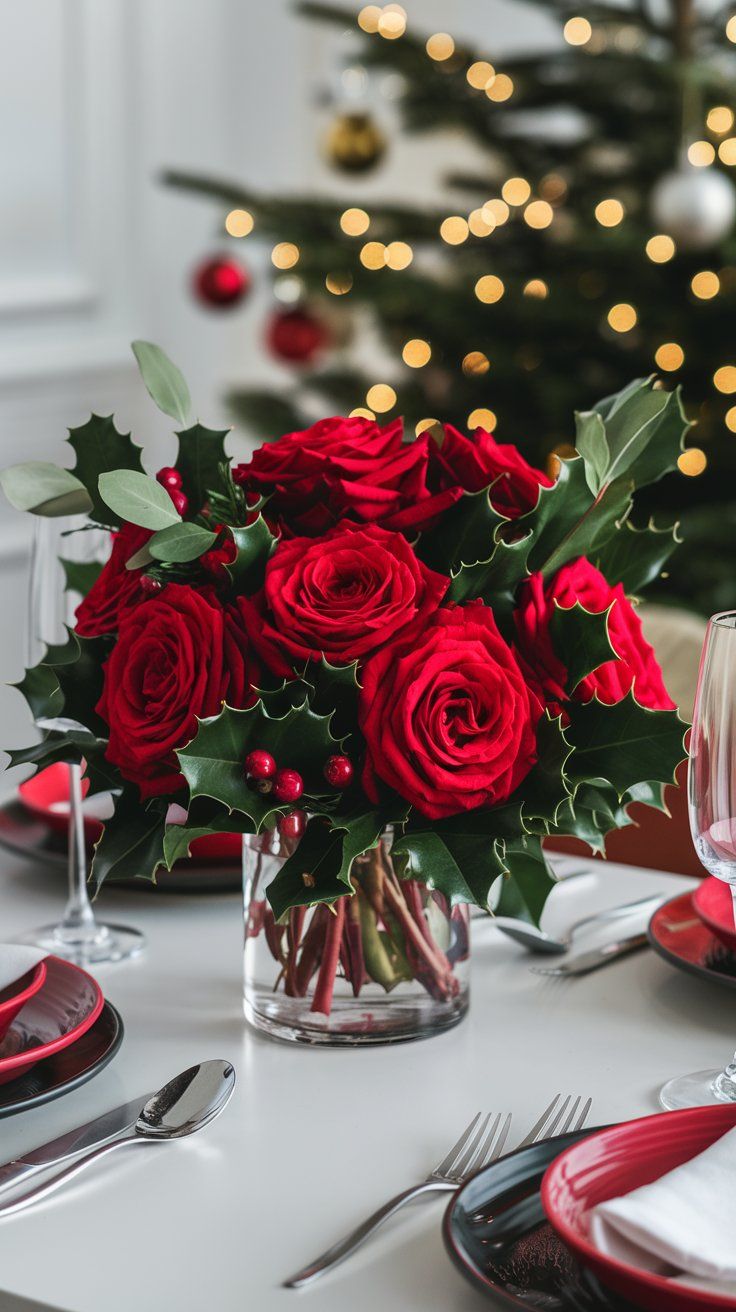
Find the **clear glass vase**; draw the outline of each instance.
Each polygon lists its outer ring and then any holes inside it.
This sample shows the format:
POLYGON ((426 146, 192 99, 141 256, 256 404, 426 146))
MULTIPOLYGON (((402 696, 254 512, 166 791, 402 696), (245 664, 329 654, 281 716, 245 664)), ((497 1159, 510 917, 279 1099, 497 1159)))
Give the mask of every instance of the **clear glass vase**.
POLYGON ((346 1045, 381 1044, 429 1037, 457 1024, 467 1011, 469 990, 469 916, 467 906, 449 907, 444 897, 414 880, 400 880, 392 867, 389 835, 382 838, 376 848, 353 862, 351 878, 356 891, 329 905, 293 909, 277 922, 266 896, 267 888, 299 843, 274 831, 244 838, 243 855, 245 941, 244 954, 244 1012, 250 1024, 278 1039, 313 1044, 346 1045))

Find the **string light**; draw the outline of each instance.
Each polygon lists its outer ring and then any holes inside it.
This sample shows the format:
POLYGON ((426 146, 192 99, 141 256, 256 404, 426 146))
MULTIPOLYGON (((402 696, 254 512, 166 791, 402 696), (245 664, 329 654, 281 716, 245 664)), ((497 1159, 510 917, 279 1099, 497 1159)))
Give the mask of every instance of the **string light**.
POLYGON ((531 187, 528 181, 521 177, 511 177, 502 185, 502 195, 503 199, 508 205, 515 206, 524 205, 531 195, 531 187))
POLYGON ((382 413, 388 411, 396 405, 397 397, 395 390, 389 385, 385 384, 375 384, 368 391, 366 395, 366 403, 369 408, 378 413, 382 413))
POLYGON ((444 61, 450 58, 453 54, 455 50, 455 43, 451 35, 444 33, 436 33, 429 37, 426 43, 426 51, 430 58, 438 62, 444 61))
POLYGON ((510 212, 508 205, 500 198, 492 198, 484 204, 483 209, 489 211, 495 222, 496 226, 501 226, 509 220, 510 212))
POLYGON ((732 432, 736 432, 736 405, 728 410, 725 416, 725 422, 728 429, 732 432))
POLYGON ((607 319, 609 326, 615 331, 621 333, 627 332, 634 328, 638 320, 637 310, 630 303, 616 303, 608 312, 607 319))
POLYGON ((451 245, 458 245, 464 242, 467 238, 469 234, 469 226, 467 222, 463 217, 455 215, 445 218, 440 226, 440 233, 442 240, 451 245))
POLYGON ((717 369, 713 377, 713 383, 718 391, 726 394, 730 394, 736 392, 736 367, 729 365, 720 367, 717 369))
POLYGON ((728 106, 715 106, 708 113, 706 121, 707 127, 713 132, 719 135, 726 133, 731 129, 734 123, 734 113, 728 106))
POLYGON ((468 69, 466 75, 467 80, 472 88, 484 91, 495 76, 495 69, 488 61, 475 61, 468 69))
POLYGON ((366 269, 375 270, 385 267, 386 261, 386 248, 383 243, 376 241, 371 241, 364 244, 361 249, 359 258, 366 269))
POLYGON ((541 279, 530 279, 523 288, 523 295, 544 300, 548 295, 549 291, 548 285, 541 279))
POLYGON ((714 297, 718 294, 721 284, 718 276, 714 271, 704 270, 694 275, 691 281, 691 289, 693 293, 697 298, 706 300, 714 297))
POLYGON ((420 368, 424 366, 429 362, 432 353, 430 345, 426 340, 417 338, 418 339, 411 339, 405 343, 402 352, 402 357, 405 364, 410 367, 415 368, 420 368))
POLYGON ((389 40, 394 40, 402 36, 406 30, 406 13, 399 5, 385 5, 378 20, 377 29, 379 35, 389 40))
POLYGON ((678 370, 682 365, 684 361, 684 352, 682 348, 679 344, 672 342, 668 342, 659 346, 655 353, 654 359, 658 367, 664 371, 671 372, 678 370))
POLYGON ((285 270, 294 267, 300 258, 300 251, 296 244, 289 242, 284 242, 276 244, 273 249, 271 255, 271 259, 274 266, 279 269, 285 270))
POLYGON ((357 407, 350 411, 348 417, 358 417, 367 419, 375 422, 376 417, 375 413, 370 409, 363 407, 357 407))
POLYGON ((720 143, 718 150, 718 155, 722 163, 730 166, 736 164, 736 137, 729 137, 720 143))
POLYGON ((334 295, 343 295, 348 293, 351 289, 353 285, 353 279, 351 273, 342 273, 328 274, 325 279, 325 285, 328 291, 334 295))
POLYGON ((468 416, 467 421, 467 426, 470 431, 480 428, 488 432, 492 432, 495 428, 497 424, 497 417, 493 411, 489 409, 481 407, 473 410, 468 416))
POLYGON ((489 304, 497 302, 504 294, 505 288, 501 279, 495 275, 483 275, 477 281, 475 285, 475 295, 482 303, 489 304))
POLYGON ((228 214, 225 220, 225 229, 229 235, 238 238, 246 237, 253 230, 254 224, 253 216, 246 210, 242 209, 233 209, 228 214))
POLYGON ((564 39, 571 45, 576 46, 581 46, 587 44, 592 35, 592 27, 589 21, 583 17, 572 17, 565 24, 563 30, 564 39))
POLYGON ((677 462, 680 472, 687 476, 695 477, 703 473, 707 465, 707 458, 703 450, 697 447, 692 447, 680 454, 677 462))
POLYGON ((687 153, 688 159, 693 166, 700 167, 708 166, 713 163, 715 156, 715 149, 711 142, 700 140, 689 145, 687 153))
POLYGON ((345 210, 340 218, 340 227, 345 234, 351 236, 359 236, 365 233, 369 227, 370 219, 368 213, 364 210, 356 207, 352 207, 345 210))
POLYGON ((494 102, 503 102, 507 100, 512 96, 514 89, 513 81, 510 76, 503 74, 498 74, 485 86, 485 93, 488 98, 494 102))
POLYGON ((411 263, 413 259, 413 251, 411 247, 408 243, 401 241, 392 241, 385 249, 385 263, 392 270, 397 271, 406 269, 411 263))
POLYGON ((418 438, 425 432, 430 431, 437 441, 441 443, 443 436, 442 426, 439 420, 435 418, 424 418, 417 423, 415 427, 415 434, 418 438))
POLYGON ((736 15, 732 15, 729 19, 726 25, 725 33, 729 41, 736 43, 736 15))
POLYGON ((621 223, 625 214, 625 210, 621 201, 615 198, 606 198, 598 203, 595 208, 595 218, 601 226, 608 227, 614 227, 621 223))
POLYGON ((367 33, 372 34, 378 32, 378 27, 382 14, 382 10, 380 6, 371 4, 366 6, 360 11, 357 21, 362 30, 367 33))
POLYGON ((474 236, 483 237, 490 235, 496 226, 496 222, 489 208, 485 206, 473 210, 468 217, 468 226, 470 231, 474 236))
POLYGON ((466 354, 462 362, 462 370, 466 377, 477 377, 486 374, 490 368, 490 362, 485 354, 480 351, 473 351, 466 354))
POLYGON ((525 208, 523 217, 526 223, 533 229, 542 229, 548 227, 551 223, 554 216, 554 212, 551 206, 547 201, 539 200, 534 200, 525 208))
POLYGON ((645 248, 648 258, 655 263, 664 263, 672 259, 676 251, 675 243, 669 235, 665 234, 657 234, 648 240, 645 248))

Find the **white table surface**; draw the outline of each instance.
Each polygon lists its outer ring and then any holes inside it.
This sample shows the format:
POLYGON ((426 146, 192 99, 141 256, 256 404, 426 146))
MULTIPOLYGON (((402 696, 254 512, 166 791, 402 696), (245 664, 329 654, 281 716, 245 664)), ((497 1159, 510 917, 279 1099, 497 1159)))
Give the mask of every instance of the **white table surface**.
MULTIPOLYGON (((477 1110, 513 1112, 512 1147, 557 1091, 594 1096, 593 1124, 657 1111, 656 1090, 672 1074, 725 1062, 736 1041, 734 995, 676 971, 648 950, 575 981, 548 980, 529 973, 529 956, 485 921, 474 926, 471 1015, 442 1037, 412 1044, 364 1050, 320 1050, 274 1043, 247 1030, 241 1014, 241 908, 237 895, 187 896, 107 889, 97 902, 101 914, 143 927, 150 939, 146 955, 137 961, 99 969, 99 979, 125 1019, 126 1037, 116 1060, 92 1082, 49 1105, 0 1122, 0 1162, 161 1083, 192 1063, 212 1056, 232 1060, 239 1079, 233 1100, 217 1122, 193 1140, 114 1156, 36 1210, 0 1222, 0 1289, 76 1312, 145 1312, 167 1308, 231 1312, 294 1312, 296 1308, 349 1312, 470 1312, 485 1305, 448 1262, 439 1236, 444 1200, 419 1204, 394 1221, 358 1255, 308 1291, 281 1290, 279 1280, 323 1249, 393 1192, 425 1175, 477 1110)), ((622 866, 594 866, 597 872, 556 888, 545 914, 547 927, 562 926, 594 909, 658 891, 684 891, 691 884, 681 878, 622 866)), ((2 938, 48 920, 61 908, 59 877, 7 857, 0 864, 2 938)))

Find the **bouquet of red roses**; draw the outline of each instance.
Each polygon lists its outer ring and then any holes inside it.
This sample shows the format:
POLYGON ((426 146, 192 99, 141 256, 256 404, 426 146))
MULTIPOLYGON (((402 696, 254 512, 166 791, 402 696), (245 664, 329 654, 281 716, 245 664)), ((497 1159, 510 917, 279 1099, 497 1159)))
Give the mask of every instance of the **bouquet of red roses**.
POLYGON ((399 879, 416 880, 447 901, 486 904, 494 882, 537 919, 551 884, 541 844, 547 835, 575 834, 600 849, 606 830, 626 824, 632 799, 662 806, 662 793, 683 753, 683 728, 630 598, 657 576, 675 543, 674 530, 637 529, 630 523, 633 490, 674 468, 687 429, 678 395, 641 379, 577 418, 577 452, 551 479, 481 429, 469 437, 446 424, 406 441, 400 419, 381 426, 366 417, 329 418, 263 446, 244 464, 229 463, 222 433, 187 423, 189 400, 184 379, 158 348, 137 342, 135 349, 148 390, 162 409, 180 422, 177 461, 151 477, 142 470, 140 448, 102 417, 69 432, 76 467, 14 466, 2 478, 12 503, 40 514, 80 512, 111 531, 111 553, 78 607, 76 629, 23 682, 37 716, 63 711, 78 726, 11 755, 12 764, 84 757, 91 789, 114 789, 115 809, 95 850, 93 878, 147 876, 185 856, 193 839, 208 833, 279 831, 293 851, 268 889, 272 920, 282 926, 294 909, 337 902, 355 890, 355 873, 389 831, 391 863, 399 879))

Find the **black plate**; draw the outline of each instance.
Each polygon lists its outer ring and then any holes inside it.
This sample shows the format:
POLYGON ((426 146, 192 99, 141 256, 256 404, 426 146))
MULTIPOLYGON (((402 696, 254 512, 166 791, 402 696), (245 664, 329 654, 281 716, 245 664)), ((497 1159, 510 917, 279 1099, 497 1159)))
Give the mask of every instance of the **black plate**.
MULTIPOLYGON (((0 805, 0 848, 21 857, 67 873, 67 850, 66 837, 29 810, 19 800, 11 799, 0 805)), ((115 887, 129 887, 139 891, 146 889, 169 892, 224 892, 239 891, 242 883, 241 866, 225 862, 206 865, 193 861, 177 862, 172 871, 158 870, 156 885, 147 880, 116 881, 115 887)))
POLYGON ((95 1024, 78 1040, 69 1047, 38 1063, 26 1074, 16 1080, 0 1085, 0 1119, 43 1104, 69 1092, 91 1079, 109 1063, 117 1052, 123 1040, 124 1028, 121 1016, 111 1003, 106 1002, 95 1024))
POLYGON ((583 1268, 546 1220, 540 1197, 541 1180, 548 1166, 565 1148, 597 1131, 584 1130, 540 1142, 508 1155, 480 1171, 453 1196, 444 1216, 443 1237, 449 1255, 462 1274, 497 1307, 552 1312, 628 1312, 634 1305, 607 1290, 583 1268))

